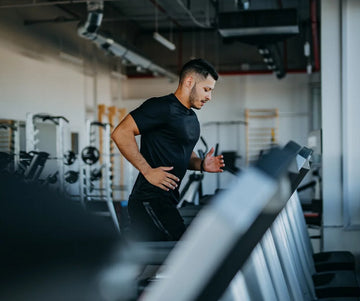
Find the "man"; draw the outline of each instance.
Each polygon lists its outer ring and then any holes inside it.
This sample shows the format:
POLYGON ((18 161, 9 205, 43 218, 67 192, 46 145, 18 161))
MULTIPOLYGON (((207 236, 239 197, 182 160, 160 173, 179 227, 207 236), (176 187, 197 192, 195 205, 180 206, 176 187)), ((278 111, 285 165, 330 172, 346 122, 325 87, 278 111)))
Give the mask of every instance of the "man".
POLYGON ((200 109, 210 100, 218 75, 213 66, 203 59, 194 59, 185 64, 180 73, 179 84, 174 94, 149 99, 136 109, 128 114, 112 133, 112 138, 123 155, 133 166, 140 171, 130 196, 128 208, 132 230, 136 233, 137 238, 143 240, 178 240, 185 231, 184 223, 176 207, 179 197, 179 185, 187 169, 211 172, 222 172, 224 165, 222 156, 213 156, 214 147, 209 152, 203 161, 194 153, 193 149, 199 138, 200 132, 200 126, 196 114, 192 109, 200 109), (141 147, 140 152, 134 137, 141 134, 141 147))

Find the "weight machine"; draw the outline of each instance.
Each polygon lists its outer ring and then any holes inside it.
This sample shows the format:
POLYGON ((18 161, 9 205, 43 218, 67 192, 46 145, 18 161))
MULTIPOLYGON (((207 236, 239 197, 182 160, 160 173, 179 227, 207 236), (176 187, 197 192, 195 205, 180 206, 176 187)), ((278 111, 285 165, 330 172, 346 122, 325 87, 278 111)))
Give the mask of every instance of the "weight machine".
POLYGON ((49 166, 55 169, 55 171, 47 177, 46 182, 52 184, 57 183, 58 188, 62 193, 64 190, 64 172, 65 168, 64 163, 65 155, 65 150, 69 149, 68 128, 69 121, 64 116, 54 116, 46 114, 38 114, 28 113, 26 116, 26 140, 25 147, 26 151, 23 155, 24 159, 30 160, 30 164, 20 164, 26 178, 35 180, 39 178, 45 166, 47 160, 52 159, 56 161, 55 166, 49 166), (51 143, 50 139, 54 139, 54 143, 51 143), (51 156, 50 153, 55 153, 55 156, 51 156), (55 126, 55 135, 53 134, 54 128, 55 126))
POLYGON ((87 121, 87 125, 86 126, 88 135, 87 140, 87 144, 88 146, 83 149, 81 156, 84 163, 80 169, 80 198, 82 206, 87 210, 96 214, 106 216, 110 216, 116 229, 120 232, 120 227, 114 205, 112 188, 111 155, 111 142, 110 138, 111 132, 111 125, 108 123, 104 123, 87 121), (101 148, 99 150, 96 146, 99 142, 100 134, 102 138, 101 148), (107 210, 103 211, 103 203, 106 204, 107 210))

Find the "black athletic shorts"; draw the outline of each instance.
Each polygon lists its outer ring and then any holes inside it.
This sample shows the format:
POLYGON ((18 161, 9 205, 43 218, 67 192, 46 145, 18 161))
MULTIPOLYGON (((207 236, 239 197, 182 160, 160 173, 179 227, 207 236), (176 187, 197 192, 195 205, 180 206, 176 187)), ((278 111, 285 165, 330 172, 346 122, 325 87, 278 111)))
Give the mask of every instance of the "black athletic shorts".
POLYGON ((134 199, 129 200, 128 209, 130 220, 130 234, 134 239, 142 241, 172 241, 179 240, 182 235, 185 231, 185 227, 184 222, 178 210, 172 201, 166 198, 160 198, 143 201, 141 201, 134 199))

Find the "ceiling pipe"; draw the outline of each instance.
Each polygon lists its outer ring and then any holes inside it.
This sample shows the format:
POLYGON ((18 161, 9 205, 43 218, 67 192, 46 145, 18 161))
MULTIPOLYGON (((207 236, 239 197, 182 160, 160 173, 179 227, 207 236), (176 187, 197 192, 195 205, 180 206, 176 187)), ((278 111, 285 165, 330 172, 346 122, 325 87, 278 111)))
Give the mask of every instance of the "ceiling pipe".
POLYGON ((192 12, 188 9, 187 8, 181 0, 176 0, 177 3, 184 11, 189 17, 192 21, 193 23, 199 27, 204 28, 212 28, 212 26, 208 24, 205 24, 200 22, 193 16, 192 12))
MULTIPOLYGON (((284 70, 286 70, 288 69, 287 62, 288 61, 287 58, 287 40, 284 40, 283 43, 283 60, 284 70)), ((278 7, 279 9, 283 9, 283 4, 282 0, 278 0, 278 7)), ((283 71, 285 72, 287 71, 283 71)))
POLYGON ((82 37, 93 40, 96 39, 97 33, 98 30, 101 24, 103 16, 103 1, 101 0, 93 0, 87 2, 88 15, 86 21, 83 25, 78 27, 78 32, 82 37))
MULTIPOLYGON (((32 0, 28 3, 12 4, 8 4, 0 5, 0 9, 7 8, 21 8, 32 7, 51 6, 59 5, 74 4, 80 4, 85 3, 90 1, 88 0, 71 0, 55 1, 39 2, 32 0)), ((108 2, 113 2, 117 0, 103 0, 101 1, 108 2)))
POLYGON ((123 61, 129 62, 139 67, 139 69, 143 69, 148 70, 154 74, 152 75, 162 75, 169 78, 172 81, 176 80, 177 76, 171 72, 159 66, 152 62, 148 59, 142 56, 122 45, 109 38, 106 37, 98 33, 103 17, 103 0, 93 0, 87 2, 88 16, 86 21, 84 24, 80 24, 78 28, 78 32, 79 36, 86 39, 91 40, 100 48, 107 52, 108 54, 122 58, 123 61))
POLYGON ((312 35, 313 44, 314 60, 314 71, 319 71, 320 69, 319 47, 319 42, 317 26, 317 22, 316 11, 317 13, 316 5, 316 1, 314 0, 309 0, 311 1, 310 6, 311 25, 312 35))

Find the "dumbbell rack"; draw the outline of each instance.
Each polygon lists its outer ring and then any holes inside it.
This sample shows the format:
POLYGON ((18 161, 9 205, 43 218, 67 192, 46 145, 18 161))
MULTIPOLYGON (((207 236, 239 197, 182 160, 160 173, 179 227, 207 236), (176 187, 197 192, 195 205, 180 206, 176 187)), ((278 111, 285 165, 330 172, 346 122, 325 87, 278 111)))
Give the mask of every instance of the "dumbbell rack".
POLYGON ((110 158, 111 150, 110 146, 111 140, 110 141, 111 128, 110 124, 106 123, 95 122, 87 121, 86 127, 87 129, 88 137, 87 141, 88 145, 93 146, 97 143, 94 129, 98 129, 102 134, 102 142, 100 152, 103 174, 99 188, 94 189, 93 184, 91 181, 91 165, 83 164, 80 169, 80 187, 81 203, 85 210, 89 210, 89 204, 92 202, 105 202, 107 206, 108 212, 100 211, 91 211, 98 215, 110 216, 116 229, 120 232, 120 228, 115 209, 112 196, 112 187, 111 164, 110 158), (94 194, 93 191, 101 193, 94 194))

